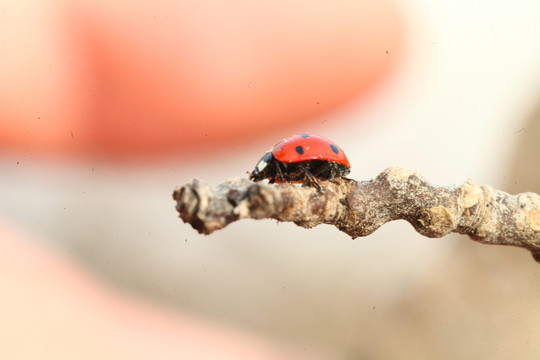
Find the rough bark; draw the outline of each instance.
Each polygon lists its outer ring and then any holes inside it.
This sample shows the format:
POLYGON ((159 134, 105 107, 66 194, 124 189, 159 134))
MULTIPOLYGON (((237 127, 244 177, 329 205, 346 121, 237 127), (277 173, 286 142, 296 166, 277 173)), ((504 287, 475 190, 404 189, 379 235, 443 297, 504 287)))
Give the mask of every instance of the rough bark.
POLYGON ((392 220, 405 219, 421 234, 428 237, 442 237, 451 232, 467 235, 473 240, 488 244, 509 245, 525 248, 531 251, 535 259, 540 262, 540 196, 534 193, 509 194, 486 185, 478 186, 469 181, 457 186, 435 186, 414 171, 398 168, 389 168, 370 181, 321 182, 323 194, 313 188, 290 184, 269 184, 237 178, 212 187, 197 179, 174 190, 173 197, 177 202, 176 206, 181 218, 200 233, 209 234, 243 218, 263 219, 270 218, 280 221, 289 221, 306 228, 310 228, 320 224, 332 224, 353 238, 369 235, 384 224, 392 220))

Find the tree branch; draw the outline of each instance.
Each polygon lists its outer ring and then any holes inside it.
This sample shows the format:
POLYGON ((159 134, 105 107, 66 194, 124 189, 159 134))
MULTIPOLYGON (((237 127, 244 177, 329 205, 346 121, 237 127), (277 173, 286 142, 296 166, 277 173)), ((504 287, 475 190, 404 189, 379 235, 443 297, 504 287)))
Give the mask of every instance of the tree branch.
POLYGON ((431 184, 415 171, 398 168, 388 168, 371 181, 353 182, 321 182, 323 194, 318 193, 314 188, 288 184, 277 184, 255 183, 245 179, 231 179, 215 187, 211 187, 197 179, 174 190, 173 197, 177 202, 176 207, 183 221, 192 225, 199 233, 208 234, 220 229, 235 221, 246 218, 260 219, 271 218, 280 221, 290 221, 307 229, 320 224, 332 224, 353 238, 369 235, 384 224, 392 220, 405 219, 421 234, 428 237, 441 237, 451 232, 467 235, 473 240, 488 244, 509 245, 521 247, 531 251, 536 261, 540 262, 540 196, 534 193, 511 195, 488 186, 478 186, 469 181, 461 185, 442 187, 431 184))

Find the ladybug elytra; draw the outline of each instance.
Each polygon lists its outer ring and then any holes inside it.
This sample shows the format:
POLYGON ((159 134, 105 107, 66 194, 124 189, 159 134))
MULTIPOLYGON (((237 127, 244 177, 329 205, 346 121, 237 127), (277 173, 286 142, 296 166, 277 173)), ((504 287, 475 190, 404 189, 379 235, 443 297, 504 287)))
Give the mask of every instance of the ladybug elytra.
POLYGON ((340 179, 351 180, 344 177, 350 172, 350 164, 345 154, 336 144, 325 138, 311 134, 301 134, 282 140, 271 148, 259 161, 250 175, 250 180, 257 181, 268 179, 270 183, 302 183, 315 186, 321 193, 321 189, 317 180, 327 180, 334 181, 340 179))

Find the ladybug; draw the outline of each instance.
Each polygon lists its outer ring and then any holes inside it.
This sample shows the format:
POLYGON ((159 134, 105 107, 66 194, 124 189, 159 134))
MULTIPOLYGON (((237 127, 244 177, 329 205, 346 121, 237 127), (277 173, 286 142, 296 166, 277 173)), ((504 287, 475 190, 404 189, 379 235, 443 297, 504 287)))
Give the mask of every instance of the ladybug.
POLYGON ((350 164, 344 152, 336 144, 325 138, 312 134, 301 134, 282 140, 271 148, 258 162, 248 178, 253 181, 260 181, 267 178, 270 183, 301 183, 314 186, 322 193, 318 180, 328 180, 333 181, 341 179, 348 181, 352 180, 345 177, 350 171, 350 164))

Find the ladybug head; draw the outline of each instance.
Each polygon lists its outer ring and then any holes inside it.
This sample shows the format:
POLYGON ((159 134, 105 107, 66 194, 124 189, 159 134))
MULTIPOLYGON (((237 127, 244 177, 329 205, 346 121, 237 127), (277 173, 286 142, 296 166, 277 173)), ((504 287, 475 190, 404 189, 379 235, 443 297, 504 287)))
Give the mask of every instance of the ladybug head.
POLYGON ((259 161, 251 173, 249 179, 253 181, 260 181, 269 177, 269 172, 273 164, 274 158, 271 152, 267 152, 259 161))

